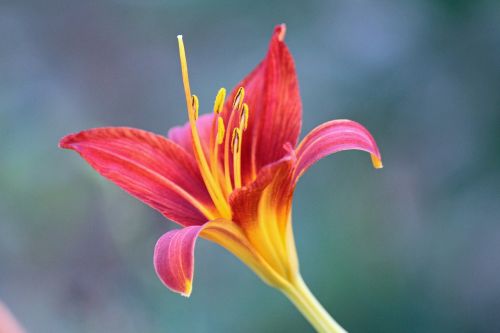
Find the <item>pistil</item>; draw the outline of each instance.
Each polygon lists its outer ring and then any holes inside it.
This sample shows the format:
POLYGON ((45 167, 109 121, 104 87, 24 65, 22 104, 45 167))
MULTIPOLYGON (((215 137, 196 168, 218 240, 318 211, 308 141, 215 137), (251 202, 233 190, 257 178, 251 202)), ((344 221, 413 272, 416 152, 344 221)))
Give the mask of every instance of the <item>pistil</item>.
POLYGON ((184 45, 183 40, 181 35, 178 36, 179 51, 182 75, 188 113, 189 121, 191 128, 194 153, 204 182, 211 197, 220 214, 224 217, 231 218, 231 211, 219 185, 211 172, 202 147, 198 131, 196 125, 196 121, 198 113, 198 107, 199 105, 197 97, 192 95, 190 89, 188 71, 184 45))

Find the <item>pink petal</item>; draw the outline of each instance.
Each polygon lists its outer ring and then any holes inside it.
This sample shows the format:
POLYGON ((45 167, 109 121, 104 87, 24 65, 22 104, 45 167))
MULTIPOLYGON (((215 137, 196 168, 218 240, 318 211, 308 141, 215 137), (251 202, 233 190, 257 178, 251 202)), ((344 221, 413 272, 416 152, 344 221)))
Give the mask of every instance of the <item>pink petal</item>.
POLYGON ((14 316, 4 304, 0 301, 0 333, 21 333, 25 332, 25 331, 18 322, 14 316))
POLYGON ((157 241, 154 252, 154 265, 157 275, 164 284, 173 291, 181 294, 184 296, 189 297, 191 293, 194 268, 194 251, 195 243, 204 226, 190 226, 184 228, 167 232, 157 241))
POLYGON ((335 120, 324 123, 312 130, 302 141, 296 151, 297 160, 295 170, 295 181, 313 164, 320 159, 328 155, 345 150, 360 150, 368 152, 372 155, 372 160, 376 168, 382 167, 380 153, 374 139, 367 129, 358 123, 348 120, 335 120))
POLYGON ((60 140, 60 147, 75 150, 96 170, 103 176, 112 181, 130 194, 162 213, 166 217, 184 225, 192 225, 201 224, 211 217, 209 212, 213 210, 213 204, 205 187, 194 158, 178 145, 163 137, 155 134, 137 129, 116 127, 92 129, 69 135, 60 140))
MULTIPOLYGON (((168 138, 182 147, 188 152, 194 156, 192 141, 192 135, 191 128, 189 122, 188 122, 183 125, 174 127, 169 130, 168 134, 168 138)), ((200 140, 205 153, 206 155, 209 151, 209 145, 213 119, 213 114, 204 114, 199 117, 197 121, 197 128, 200 136, 200 140)))
POLYGON ((242 148, 242 176, 245 184, 256 175, 261 168, 282 158, 286 153, 283 147, 287 142, 295 146, 299 136, 302 118, 302 107, 295 67, 293 58, 284 42, 285 26, 280 24, 275 29, 271 39, 267 55, 255 69, 235 87, 228 100, 224 110, 225 123, 228 123, 231 107, 238 88, 242 86, 245 88, 245 101, 249 106, 249 116, 248 127, 244 134, 242 148))

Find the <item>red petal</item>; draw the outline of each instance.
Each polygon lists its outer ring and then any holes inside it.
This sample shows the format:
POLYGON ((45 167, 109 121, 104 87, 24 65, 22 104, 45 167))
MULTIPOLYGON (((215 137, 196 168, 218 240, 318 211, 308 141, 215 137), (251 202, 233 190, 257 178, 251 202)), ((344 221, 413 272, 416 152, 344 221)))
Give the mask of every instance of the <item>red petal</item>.
POLYGON ((187 297, 191 294, 194 268, 194 252, 195 242, 204 226, 190 226, 182 229, 170 231, 166 233, 157 241, 154 252, 154 265, 157 275, 164 284, 173 291, 181 294, 187 297))
MULTIPOLYGON (((192 140, 192 135, 191 128, 189 122, 188 122, 183 125, 174 127, 169 130, 168 134, 168 138, 182 147, 187 151, 194 156, 192 140)), ((204 149, 206 155, 208 152, 213 119, 213 114, 204 114, 199 117, 197 121, 197 128, 199 132, 200 136, 200 140, 204 149)))
POLYGON ((69 135, 60 140, 60 147, 75 150, 96 170, 103 176, 107 178, 135 197, 159 211, 168 218, 184 225, 200 224, 213 217, 208 213, 213 210, 213 204, 208 194, 195 161, 186 151, 171 141, 161 136, 137 129, 116 127, 92 129, 69 135))
POLYGON ((325 123, 312 130, 302 141, 296 151, 296 160, 295 180, 299 178, 310 166, 320 159, 330 154, 345 150, 360 150, 368 152, 373 156, 373 160, 375 167, 382 167, 380 162, 381 156, 375 141, 367 129, 358 123, 348 120, 334 120, 325 123))
POLYGON ((290 217, 293 188, 292 176, 294 161, 289 155, 282 159, 261 169, 255 181, 248 186, 237 189, 230 195, 230 203, 233 213, 233 221, 240 226, 249 241, 256 250, 275 271, 282 276, 290 276, 294 270, 296 254, 289 242, 287 235, 290 230, 290 217))
POLYGON ((244 182, 247 183, 263 167, 282 158, 286 153, 283 147, 287 142, 295 146, 300 132, 302 107, 295 67, 293 59, 284 41, 285 25, 280 25, 275 28, 269 47, 268 53, 261 63, 243 80, 236 86, 226 104, 224 115, 226 124, 228 123, 229 115, 237 89, 242 86, 245 88, 245 101, 249 106, 249 116, 248 127, 243 138, 242 151, 242 173, 244 182))
POLYGON ((272 187, 272 204, 278 209, 287 210, 287 201, 290 201, 293 190, 290 174, 295 161, 289 155, 278 161, 268 165, 261 169, 255 181, 249 185, 238 189, 233 192, 230 197, 230 203, 233 213, 233 221, 241 226, 245 231, 249 226, 249 224, 258 222, 259 206, 263 191, 270 186, 272 187))

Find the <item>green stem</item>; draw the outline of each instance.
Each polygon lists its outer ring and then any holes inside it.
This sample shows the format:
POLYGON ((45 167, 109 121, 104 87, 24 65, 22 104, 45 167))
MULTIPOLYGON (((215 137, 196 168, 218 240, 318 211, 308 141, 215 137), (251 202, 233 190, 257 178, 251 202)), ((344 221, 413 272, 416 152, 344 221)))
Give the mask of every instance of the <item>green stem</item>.
POLYGON ((291 283, 280 289, 291 301, 310 323, 318 333, 347 333, 328 313, 314 296, 304 282, 301 276, 299 274, 296 279, 291 283))

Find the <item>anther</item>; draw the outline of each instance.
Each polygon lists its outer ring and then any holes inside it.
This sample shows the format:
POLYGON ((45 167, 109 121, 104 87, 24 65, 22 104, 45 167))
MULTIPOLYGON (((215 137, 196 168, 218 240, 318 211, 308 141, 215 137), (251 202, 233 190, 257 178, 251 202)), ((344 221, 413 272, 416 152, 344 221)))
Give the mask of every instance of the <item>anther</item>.
POLYGON ((225 88, 221 88, 218 92, 215 99, 214 106, 214 113, 219 114, 222 112, 225 99, 226 95, 226 90, 225 88))
POLYGON ((224 141, 225 129, 224 122, 222 117, 220 117, 218 118, 217 137, 217 144, 222 144, 224 141))
POLYGON ((192 95, 192 106, 194 114, 194 119, 196 120, 198 119, 199 105, 199 100, 197 96, 196 95, 192 95))
POLYGON ((231 143, 231 153, 236 154, 239 152, 239 145, 240 133, 240 129, 238 128, 234 128, 231 143))
POLYGON ((242 125, 243 130, 246 130, 248 125, 249 111, 249 109, 248 104, 244 103, 241 111, 240 122, 243 126, 242 125))
POLYGON ((240 87, 237 92, 233 102, 233 109, 238 110, 240 110, 241 109, 245 93, 244 88, 242 87, 240 87))

